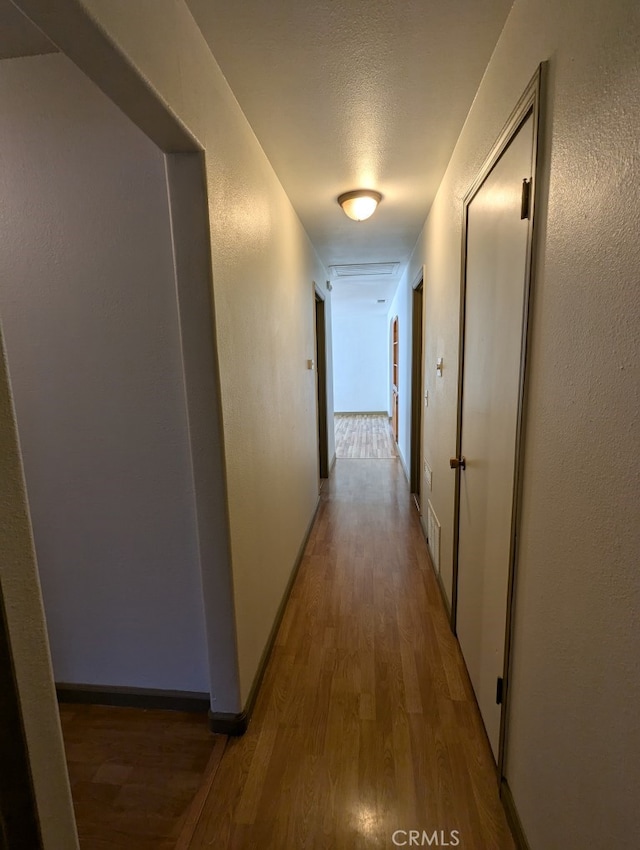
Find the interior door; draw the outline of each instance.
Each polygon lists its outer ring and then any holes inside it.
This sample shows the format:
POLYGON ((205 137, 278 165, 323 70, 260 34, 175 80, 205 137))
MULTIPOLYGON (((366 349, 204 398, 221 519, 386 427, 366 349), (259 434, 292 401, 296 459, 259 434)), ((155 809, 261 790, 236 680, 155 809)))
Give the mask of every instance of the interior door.
POLYGON ((410 490, 415 497, 417 508, 421 510, 420 501, 422 473, 422 419, 424 384, 423 377, 423 281, 413 288, 412 299, 412 376, 411 399, 411 434, 410 457, 410 490))
POLYGON ((531 180, 534 143, 534 121, 531 115, 520 127, 467 206, 467 236, 462 385, 461 391, 458 524, 456 630, 494 755, 498 759, 500 734, 501 708, 497 701, 497 684, 503 673, 512 537, 512 522, 516 473, 521 372, 527 292, 529 220, 523 213, 523 180, 531 180))
POLYGON ((327 402, 326 347, 326 328, 325 301, 315 292, 315 324, 316 358, 316 384, 317 406, 319 479, 325 479, 329 477, 328 437, 327 410, 327 402))

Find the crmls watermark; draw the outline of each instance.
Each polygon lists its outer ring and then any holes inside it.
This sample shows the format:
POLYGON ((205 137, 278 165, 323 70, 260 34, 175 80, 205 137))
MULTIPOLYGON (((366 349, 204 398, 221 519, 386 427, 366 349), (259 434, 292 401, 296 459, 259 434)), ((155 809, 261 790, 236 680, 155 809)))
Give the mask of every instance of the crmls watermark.
POLYGON ((396 830, 392 835, 392 840, 394 845, 400 847, 408 847, 412 846, 417 847, 460 847, 460 834, 458 830, 452 830, 448 833, 443 830, 436 830, 430 833, 426 831, 414 830, 396 830))

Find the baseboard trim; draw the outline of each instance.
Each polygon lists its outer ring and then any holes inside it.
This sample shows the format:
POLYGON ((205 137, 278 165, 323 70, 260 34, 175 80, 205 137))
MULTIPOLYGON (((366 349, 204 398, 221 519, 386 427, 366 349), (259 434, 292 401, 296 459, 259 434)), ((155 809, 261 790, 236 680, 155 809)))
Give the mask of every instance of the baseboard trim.
POLYGON ((329 469, 329 476, 333 471, 336 463, 337 457, 336 453, 334 453, 329 469))
POLYGON ((448 599, 441 575, 436 569, 433 563, 428 546, 428 536, 424 521, 424 516, 420 513, 419 522, 427 548, 427 556, 428 560, 437 582, 441 597, 447 616, 449 622, 451 625, 451 605, 448 599))
POLYGON ((451 605, 447 596, 445 587, 443 583, 441 573, 436 573, 434 569, 438 585, 449 623, 451 624, 452 612, 451 605))
POLYGON ((293 586, 298 573, 313 526, 315 522, 320 504, 319 498, 300 547, 264 650, 245 706, 242 712, 236 714, 209 711, 209 727, 212 732, 235 737, 243 735, 247 730, 267 667, 293 586))
POLYGON ((82 684, 56 683, 56 692, 59 703, 81 704, 171 710, 198 713, 207 713, 210 707, 210 698, 208 693, 113 686, 101 686, 82 684))
POLYGON ((248 727, 251 713, 253 706, 249 706, 248 700, 248 708, 239 713, 212 712, 210 709, 208 714, 209 728, 212 733, 219 734, 231 737, 238 737, 243 735, 246 731, 248 727))
POLYGON ((340 417, 341 416, 384 416, 388 417, 388 411, 342 411, 338 412, 334 412, 334 416, 340 417))
POLYGON ((506 779, 503 776, 500 785, 500 796, 511 831, 518 850, 531 850, 530 846, 526 837, 510 788, 506 779))

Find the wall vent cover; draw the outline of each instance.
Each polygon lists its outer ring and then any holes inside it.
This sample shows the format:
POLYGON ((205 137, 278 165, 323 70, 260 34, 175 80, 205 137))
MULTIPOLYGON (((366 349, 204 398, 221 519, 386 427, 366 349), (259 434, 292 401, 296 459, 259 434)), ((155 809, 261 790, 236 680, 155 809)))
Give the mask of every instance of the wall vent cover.
POLYGON ((329 266, 330 272, 334 278, 369 277, 392 276, 397 274, 401 263, 399 262, 386 262, 336 265, 329 266))
POLYGON ((440 572, 440 533, 441 529, 440 524, 436 516, 430 500, 428 500, 427 521, 427 527, 428 545, 429 551, 434 568, 438 575, 440 572))

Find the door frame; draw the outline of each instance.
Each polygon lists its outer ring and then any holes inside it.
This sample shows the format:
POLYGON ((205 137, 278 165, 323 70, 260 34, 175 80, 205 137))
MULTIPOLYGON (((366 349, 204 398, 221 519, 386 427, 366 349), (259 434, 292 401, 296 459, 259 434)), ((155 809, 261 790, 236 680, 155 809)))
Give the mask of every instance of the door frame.
POLYGON ((397 446, 399 442, 399 384, 400 380, 399 371, 399 318, 397 314, 391 319, 390 330, 391 361, 390 365, 391 376, 392 433, 397 446))
POLYGON ((313 285, 314 303, 314 327, 316 362, 316 400, 318 439, 319 479, 328 479, 330 474, 328 444, 327 372, 326 361, 326 298, 316 283, 314 281, 313 285))
POLYGON ((13 765, 13 772, 0 771, 0 848, 25 846, 38 850, 43 847, 28 753, 8 627, 2 590, 0 585, 0 704, 2 719, 0 726, 0 751, 4 763, 13 765))
POLYGON ((424 265, 412 284, 412 316, 411 407, 410 460, 410 491, 414 496, 419 513, 421 513, 420 496, 421 496, 422 456, 423 390, 424 382, 424 265), (420 309, 419 314, 415 307, 420 301, 420 309))
MULTIPOLYGON (((541 103, 545 86, 546 63, 541 63, 510 116, 463 201, 460 303, 459 313, 458 386, 456 436, 456 457, 461 458, 464 373, 465 323, 467 272, 467 240, 469 207, 490 173, 529 116, 533 118, 533 147, 529 207, 529 222, 525 260, 525 277, 521 353, 517 402, 516 436, 512 501, 509 564, 499 746, 497 765, 498 783, 503 779, 508 722, 510 657, 513 638, 515 583, 518 557, 518 542, 522 497, 528 353, 530 342, 530 317, 532 304, 536 233, 535 226, 537 172, 540 166, 542 121, 541 116, 541 103)), ((451 609, 451 627, 455 635, 458 597, 461 470, 457 468, 455 472, 452 602, 451 609)))

